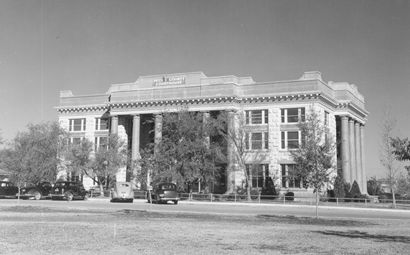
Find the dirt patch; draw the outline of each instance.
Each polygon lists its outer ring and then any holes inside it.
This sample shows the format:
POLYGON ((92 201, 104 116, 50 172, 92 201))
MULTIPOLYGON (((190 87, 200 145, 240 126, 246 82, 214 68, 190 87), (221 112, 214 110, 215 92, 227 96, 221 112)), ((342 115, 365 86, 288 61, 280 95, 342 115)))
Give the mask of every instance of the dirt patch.
POLYGON ((257 216, 259 219, 263 219, 268 222, 272 222, 286 224, 308 225, 329 226, 346 226, 350 227, 357 226, 363 226, 374 225, 374 223, 359 221, 347 220, 318 218, 308 217, 285 216, 271 215, 259 215, 257 216))

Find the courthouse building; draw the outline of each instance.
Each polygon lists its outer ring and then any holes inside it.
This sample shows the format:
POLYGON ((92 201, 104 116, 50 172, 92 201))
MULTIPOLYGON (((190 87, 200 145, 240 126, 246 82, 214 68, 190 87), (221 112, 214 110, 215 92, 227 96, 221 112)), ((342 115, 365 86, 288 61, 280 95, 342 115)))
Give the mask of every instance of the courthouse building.
MULTIPOLYGON (((228 128, 236 128, 234 114, 239 112, 244 114, 246 120, 247 140, 247 167, 252 165, 251 175, 253 188, 262 188, 267 177, 271 177, 282 190, 302 190, 301 181, 288 176, 294 166, 290 152, 301 143, 301 134, 297 124, 302 121, 312 108, 320 115, 323 123, 327 125, 337 146, 335 157, 339 171, 347 182, 357 181, 363 194, 367 193, 364 157, 364 127, 368 113, 365 108, 364 98, 355 85, 344 82, 325 82, 318 71, 304 73, 300 78, 286 81, 257 82, 251 77, 223 76, 209 77, 201 72, 141 76, 134 82, 112 85, 105 94, 85 95, 75 95, 69 90, 60 92, 60 104, 57 108, 59 115, 59 122, 70 134, 73 143, 85 138, 95 142, 95 149, 105 142, 109 133, 116 133, 126 141, 131 152, 131 158, 136 159, 141 148, 161 137, 162 113, 178 111, 182 108, 202 113, 205 118, 222 111, 228 111, 228 128), (155 120, 154 124, 144 121, 149 119, 155 120)), ((223 173, 226 190, 231 192, 235 186, 241 186, 243 179, 242 171, 237 171, 234 162, 228 162, 223 173)), ((127 178, 125 167, 119 170, 116 179, 123 181, 127 178)), ((89 186, 93 184, 84 178, 84 185, 89 186)))

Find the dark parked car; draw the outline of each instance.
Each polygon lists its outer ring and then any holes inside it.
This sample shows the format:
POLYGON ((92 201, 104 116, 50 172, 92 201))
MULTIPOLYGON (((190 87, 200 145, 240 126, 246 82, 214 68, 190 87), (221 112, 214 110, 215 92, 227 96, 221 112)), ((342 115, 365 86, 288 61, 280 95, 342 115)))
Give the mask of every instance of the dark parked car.
POLYGON ((112 187, 110 198, 111 197, 110 203, 111 202, 131 202, 132 204, 134 197, 133 184, 130 182, 116 182, 116 183, 113 189, 112 187))
POLYGON ((88 194, 84 187, 82 183, 76 182, 63 181, 59 181, 58 183, 57 181, 51 191, 51 199, 53 200, 62 199, 70 201, 76 199, 82 200, 86 200, 88 194))
POLYGON ((18 191, 18 187, 14 186, 15 185, 10 182, 6 181, 0 181, 0 198, 16 198, 17 196, 18 191))
POLYGON ((152 191, 148 191, 148 193, 146 193, 151 195, 149 196, 148 194, 148 202, 165 203, 169 202, 167 201, 173 201, 175 205, 176 204, 177 204, 180 198, 178 196, 176 184, 172 183, 160 183, 156 185, 155 185, 152 191))
POLYGON ((52 188, 52 184, 49 182, 42 182, 35 185, 33 184, 28 186, 21 189, 21 193, 20 197, 24 199, 33 199, 38 200, 47 198, 51 195, 50 194, 52 188))

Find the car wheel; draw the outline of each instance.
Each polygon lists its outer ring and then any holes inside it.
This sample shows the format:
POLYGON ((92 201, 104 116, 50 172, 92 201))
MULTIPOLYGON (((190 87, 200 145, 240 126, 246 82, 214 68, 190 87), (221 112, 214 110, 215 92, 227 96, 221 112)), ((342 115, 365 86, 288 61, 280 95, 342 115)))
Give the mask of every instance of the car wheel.
POLYGON ((32 190, 28 193, 32 195, 33 195, 35 200, 40 200, 41 198, 41 193, 39 191, 35 190, 32 190))
POLYGON ((66 192, 64 193, 64 197, 65 197, 67 201, 72 201, 73 199, 73 194, 70 192, 66 192))
POLYGON ((178 204, 178 200, 174 200, 174 204, 177 205, 178 204))
POLYGON ((133 199, 130 199, 129 202, 132 203, 133 203, 133 199))

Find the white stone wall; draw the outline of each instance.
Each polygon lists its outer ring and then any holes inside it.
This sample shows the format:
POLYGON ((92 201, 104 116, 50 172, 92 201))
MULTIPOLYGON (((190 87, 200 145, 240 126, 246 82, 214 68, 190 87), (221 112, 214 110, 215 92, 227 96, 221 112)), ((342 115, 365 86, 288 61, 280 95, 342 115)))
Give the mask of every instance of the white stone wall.
MULTIPOLYGON (((269 149, 265 158, 264 153, 260 153, 262 158, 256 159, 255 157, 255 153, 249 153, 247 159, 247 163, 269 164, 269 175, 274 180, 276 187, 281 187, 281 164, 289 164, 293 163, 292 157, 288 150, 281 149, 281 108, 296 108, 305 107, 305 115, 309 114, 311 106, 318 113, 323 122, 325 109, 329 114, 329 127, 334 144, 336 141, 336 123, 334 111, 320 104, 311 102, 301 103, 289 102, 289 103, 265 105, 265 107, 262 106, 252 107, 247 106, 244 110, 268 109, 269 119, 268 127, 269 139, 269 149)), ((243 178, 243 172, 242 175, 236 174, 237 181, 236 182, 237 186, 241 182, 241 178, 243 178)), ((293 124, 287 124, 288 127, 297 128, 297 123, 293 124)), ((336 152, 335 150, 334 160, 336 165, 336 152)), ((336 168, 332 171, 336 174, 336 168)))

